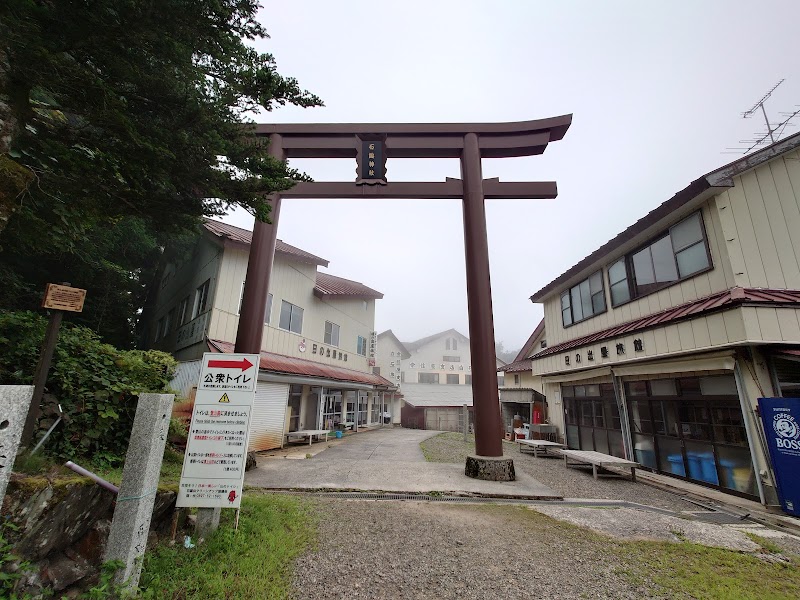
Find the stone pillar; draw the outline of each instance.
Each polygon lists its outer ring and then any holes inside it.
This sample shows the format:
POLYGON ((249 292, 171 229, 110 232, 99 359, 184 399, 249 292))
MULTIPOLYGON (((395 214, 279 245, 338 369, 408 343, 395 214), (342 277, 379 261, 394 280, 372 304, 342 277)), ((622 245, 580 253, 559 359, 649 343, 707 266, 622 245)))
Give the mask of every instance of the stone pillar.
POLYGON ((155 497, 157 492, 161 467, 174 398, 173 394, 140 394, 125 461, 122 482, 117 499, 105 556, 105 561, 120 560, 125 564, 117 573, 115 580, 117 584, 133 589, 137 588, 142 566, 142 558, 146 548, 155 497))
POLYGON ((34 386, 26 385, 8 385, 0 387, 0 507, 2 504, 6 489, 19 447, 21 437, 29 407, 33 396, 34 386))
POLYGON ((195 528, 195 534, 199 543, 218 528, 221 515, 221 507, 213 508, 200 508, 198 510, 195 528))

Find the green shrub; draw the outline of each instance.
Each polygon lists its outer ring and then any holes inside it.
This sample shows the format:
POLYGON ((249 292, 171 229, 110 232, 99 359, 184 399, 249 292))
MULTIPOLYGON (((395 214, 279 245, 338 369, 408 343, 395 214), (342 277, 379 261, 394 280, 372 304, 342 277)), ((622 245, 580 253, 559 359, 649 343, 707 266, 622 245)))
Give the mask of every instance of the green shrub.
MULTIPOLYGON (((89 329, 64 323, 61 328, 47 383, 47 391, 60 403, 67 418, 52 433, 45 446, 46 452, 57 457, 71 459, 90 456, 94 462, 116 463, 124 460, 139 392, 165 392, 174 374, 177 362, 168 354, 157 351, 123 351, 100 341, 98 336, 89 329)), ((7 312, 0 315, 0 384, 31 384, 47 322, 46 317, 30 312, 7 312)))

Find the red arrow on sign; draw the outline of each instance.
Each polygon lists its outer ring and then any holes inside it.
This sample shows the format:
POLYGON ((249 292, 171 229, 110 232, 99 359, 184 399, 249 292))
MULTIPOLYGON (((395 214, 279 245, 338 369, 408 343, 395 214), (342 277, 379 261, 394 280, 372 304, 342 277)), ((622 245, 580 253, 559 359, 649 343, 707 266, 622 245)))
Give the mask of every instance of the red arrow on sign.
POLYGON ((241 368, 242 371, 245 371, 254 365, 251 362, 245 358, 244 358, 239 361, 233 360, 209 360, 208 365, 209 368, 241 368))

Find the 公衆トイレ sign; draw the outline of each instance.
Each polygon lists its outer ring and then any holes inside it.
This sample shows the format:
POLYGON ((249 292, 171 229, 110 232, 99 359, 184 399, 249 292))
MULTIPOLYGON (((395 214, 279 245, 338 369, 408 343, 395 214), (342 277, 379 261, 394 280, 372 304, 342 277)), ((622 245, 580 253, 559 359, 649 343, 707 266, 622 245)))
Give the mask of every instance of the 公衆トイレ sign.
POLYGON ((259 360, 258 355, 204 353, 187 443, 177 502, 177 507, 236 508, 240 507, 252 408, 255 394, 259 360))

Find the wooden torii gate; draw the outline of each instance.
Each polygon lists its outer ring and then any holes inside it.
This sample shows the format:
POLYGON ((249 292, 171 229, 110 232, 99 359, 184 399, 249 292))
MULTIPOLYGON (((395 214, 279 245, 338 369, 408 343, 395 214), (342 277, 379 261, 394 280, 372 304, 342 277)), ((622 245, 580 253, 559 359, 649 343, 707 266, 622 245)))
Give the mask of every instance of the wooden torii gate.
MULTIPOLYGON (((475 418, 476 457, 496 460, 502 456, 501 423, 496 374, 495 345, 484 199, 551 199, 557 196, 556 182, 500 182, 498 178, 482 179, 481 159, 541 155, 549 142, 562 139, 571 123, 572 114, 540 120, 504 123, 428 124, 260 124, 255 127, 256 136, 269 138, 269 155, 280 160, 291 158, 356 158, 357 176, 354 182, 300 182, 290 189, 270 198, 272 206, 271 224, 255 221, 235 349, 238 353, 260 353, 263 332, 263 308, 266 304, 282 198, 340 198, 463 199, 463 208, 470 346, 472 358, 472 383, 475 418), (460 158, 462 179, 447 178, 444 182, 389 182, 386 178, 386 158, 460 158)), ((484 478, 496 478, 485 473, 475 475, 484 478)), ((510 472, 513 480, 513 466, 509 458, 510 472)))

